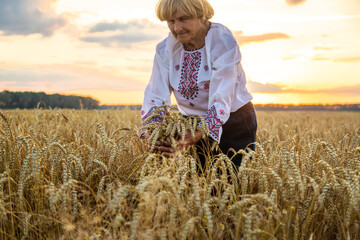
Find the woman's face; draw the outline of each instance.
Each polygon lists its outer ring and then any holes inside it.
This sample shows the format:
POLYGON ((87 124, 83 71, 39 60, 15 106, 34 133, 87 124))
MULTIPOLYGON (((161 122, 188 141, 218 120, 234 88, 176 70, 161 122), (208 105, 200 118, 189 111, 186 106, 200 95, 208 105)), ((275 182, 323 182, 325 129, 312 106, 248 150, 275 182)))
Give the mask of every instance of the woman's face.
POLYGON ((198 18, 194 18, 181 13, 176 13, 172 19, 168 20, 167 21, 168 26, 173 35, 177 40, 183 44, 195 44, 201 37, 202 30, 204 27, 204 21, 198 18))

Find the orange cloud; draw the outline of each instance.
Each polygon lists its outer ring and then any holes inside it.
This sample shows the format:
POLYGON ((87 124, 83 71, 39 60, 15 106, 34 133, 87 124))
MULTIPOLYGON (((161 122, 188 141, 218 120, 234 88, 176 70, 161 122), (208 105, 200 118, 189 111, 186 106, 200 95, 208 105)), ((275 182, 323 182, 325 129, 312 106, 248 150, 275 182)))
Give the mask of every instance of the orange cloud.
POLYGON ((325 61, 342 62, 349 63, 356 62, 360 62, 360 56, 348 57, 338 58, 334 58, 323 56, 316 56, 310 59, 313 61, 325 61))
POLYGON ((238 32, 234 32, 236 38, 240 45, 246 44, 254 42, 262 42, 271 40, 282 39, 289 39, 290 37, 290 36, 284 33, 268 33, 257 35, 243 35, 243 32, 241 31, 236 31, 238 32))
POLYGON ((286 0, 286 2, 290 5, 296 5, 304 3, 306 0, 286 0))
POLYGON ((333 60, 336 62, 359 62, 360 60, 360 56, 356 56, 358 57, 353 57, 339 58, 333 60))
POLYGON ((316 56, 310 59, 313 61, 330 61, 333 59, 326 57, 320 56, 316 56))
POLYGON ((315 46, 313 46, 313 50, 326 51, 334 50, 339 48, 340 47, 333 45, 329 45, 319 44, 315 46))
POLYGON ((317 94, 315 93, 322 94, 341 94, 360 95, 360 84, 357 85, 347 86, 338 87, 329 89, 319 89, 313 90, 293 89, 282 89, 282 92, 287 93, 292 93, 311 94, 317 94))
POLYGON ((251 81, 247 81, 247 88, 253 93, 265 93, 269 94, 290 93, 311 94, 317 94, 315 93, 324 94, 343 94, 360 95, 360 84, 356 85, 348 86, 342 86, 334 88, 328 89, 320 89, 308 90, 302 89, 288 88, 285 86, 269 83, 262 83, 251 81))
POLYGON ((247 81, 247 88, 251 91, 249 92, 264 93, 278 93, 283 91, 281 86, 275 84, 265 83, 265 84, 257 82, 251 81, 247 81))

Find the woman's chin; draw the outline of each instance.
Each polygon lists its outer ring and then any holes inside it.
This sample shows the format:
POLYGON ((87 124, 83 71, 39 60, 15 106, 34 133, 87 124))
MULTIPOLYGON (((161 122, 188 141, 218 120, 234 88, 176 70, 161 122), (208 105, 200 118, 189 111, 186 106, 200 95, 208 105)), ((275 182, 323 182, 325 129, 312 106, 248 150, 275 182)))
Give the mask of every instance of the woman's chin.
POLYGON ((190 41, 185 37, 181 37, 177 36, 177 38, 176 38, 179 42, 183 44, 186 44, 190 41))

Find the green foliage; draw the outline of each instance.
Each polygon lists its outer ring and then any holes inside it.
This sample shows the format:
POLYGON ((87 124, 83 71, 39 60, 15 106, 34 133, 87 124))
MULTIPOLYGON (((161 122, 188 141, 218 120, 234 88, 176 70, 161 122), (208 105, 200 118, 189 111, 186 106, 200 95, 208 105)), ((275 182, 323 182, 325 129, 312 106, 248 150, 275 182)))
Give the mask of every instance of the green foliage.
POLYGON ((64 108, 79 109, 83 108, 88 109, 97 109, 99 105, 99 102, 89 97, 72 96, 68 96, 57 94, 48 95, 43 92, 16 92, 4 91, 0 93, 0 109, 14 109, 18 108, 22 109, 45 108, 64 108))

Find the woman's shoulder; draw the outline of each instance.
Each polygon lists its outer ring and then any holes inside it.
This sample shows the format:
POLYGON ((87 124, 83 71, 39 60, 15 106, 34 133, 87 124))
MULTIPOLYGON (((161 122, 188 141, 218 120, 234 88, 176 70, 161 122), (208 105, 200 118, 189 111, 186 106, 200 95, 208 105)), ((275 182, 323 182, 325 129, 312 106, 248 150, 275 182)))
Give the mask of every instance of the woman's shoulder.
POLYGON ((211 37, 210 35, 211 40, 210 42, 212 43, 213 47, 220 47, 220 44, 222 47, 226 47, 226 46, 231 48, 237 45, 236 39, 235 38, 231 30, 224 25, 219 23, 213 23, 212 21, 211 26, 211 37))
POLYGON ((157 44, 156 49, 156 54, 158 54, 162 56, 165 54, 166 47, 167 43, 168 37, 166 38, 159 43, 157 44))
POLYGON ((183 46, 171 35, 173 34, 169 33, 168 37, 167 37, 157 44, 156 49, 156 54, 160 55, 163 58, 170 57, 168 56, 175 52, 175 51, 179 49, 180 46, 183 46))
POLYGON ((212 29, 219 32, 227 33, 231 33, 231 30, 224 25, 220 23, 215 22, 211 22, 211 29, 212 29))
POLYGON ((216 23, 212 22, 211 24, 211 28, 217 37, 222 37, 231 39, 235 39, 234 38, 232 31, 229 28, 224 25, 220 23, 216 23))

